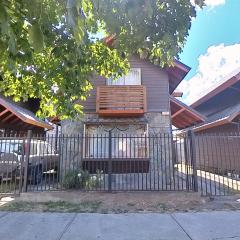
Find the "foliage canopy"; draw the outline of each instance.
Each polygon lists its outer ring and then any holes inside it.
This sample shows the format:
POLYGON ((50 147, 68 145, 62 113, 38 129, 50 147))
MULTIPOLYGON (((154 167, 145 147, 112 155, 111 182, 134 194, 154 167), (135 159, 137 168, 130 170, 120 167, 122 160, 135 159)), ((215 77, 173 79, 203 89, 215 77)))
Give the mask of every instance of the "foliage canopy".
POLYGON ((204 0, 197 0, 195 6, 188 0, 64 0, 0 0, 0 91, 6 96, 10 96, 16 101, 25 101, 29 98, 37 98, 41 100, 38 114, 43 117, 60 116, 60 118, 77 117, 82 111, 81 100, 85 100, 92 88, 91 79, 95 74, 107 77, 117 77, 127 72, 129 67, 128 56, 133 53, 137 53, 153 62, 162 66, 170 63, 181 51, 191 25, 192 18, 196 16, 196 6, 202 6, 204 0), (115 36, 114 46, 107 46, 101 38, 108 35, 115 36))

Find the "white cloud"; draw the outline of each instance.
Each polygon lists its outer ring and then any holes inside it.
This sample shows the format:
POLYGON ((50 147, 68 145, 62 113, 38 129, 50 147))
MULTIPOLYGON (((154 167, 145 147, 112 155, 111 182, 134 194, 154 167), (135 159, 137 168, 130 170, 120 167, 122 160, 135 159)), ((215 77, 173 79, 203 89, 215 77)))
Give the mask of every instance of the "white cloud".
MULTIPOLYGON (((213 8, 220 5, 224 5, 226 1, 227 0, 205 0, 205 5, 211 8, 213 8)), ((195 1, 196 0, 190 0, 192 4, 192 5, 196 6, 195 1)), ((202 8, 197 7, 197 10, 199 10, 202 8)))
POLYGON ((225 4, 225 0, 205 0, 205 4, 210 7, 216 7, 216 6, 225 4))
POLYGON ((217 46, 213 46, 209 47, 206 53, 198 58, 199 65, 198 66, 196 75, 187 81, 188 80, 183 80, 181 84, 179 85, 178 90, 184 93, 183 99, 182 100, 189 104, 193 103, 208 92, 215 86, 221 83, 226 80, 226 76, 238 68, 240 68, 240 44, 225 46, 223 43, 217 46))

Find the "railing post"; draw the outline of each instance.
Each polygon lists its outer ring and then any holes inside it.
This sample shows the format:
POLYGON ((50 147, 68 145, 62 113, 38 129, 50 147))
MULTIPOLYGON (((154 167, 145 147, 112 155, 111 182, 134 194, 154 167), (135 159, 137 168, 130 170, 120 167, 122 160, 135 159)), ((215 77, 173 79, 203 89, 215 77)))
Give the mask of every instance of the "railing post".
POLYGON ((29 160, 30 150, 30 144, 32 136, 32 130, 28 130, 27 134, 27 138, 24 141, 24 150, 23 148, 24 154, 22 160, 21 169, 23 166, 23 192, 27 192, 28 173, 29 160))
POLYGON ((184 136, 184 160, 185 160, 184 164, 186 165, 185 170, 186 168, 186 189, 188 192, 190 188, 189 179, 189 164, 190 166, 189 162, 189 158, 188 143, 188 136, 184 136))
POLYGON ((108 155, 108 191, 111 192, 112 190, 112 133, 113 132, 109 131, 108 142, 109 140, 108 155))
POLYGON ((198 178, 197 174, 196 157, 196 150, 195 139, 195 135, 193 131, 194 130, 189 130, 188 133, 189 142, 190 146, 189 145, 190 149, 190 153, 191 163, 193 171, 193 176, 192 174, 193 180, 193 190, 196 192, 198 192, 198 178))

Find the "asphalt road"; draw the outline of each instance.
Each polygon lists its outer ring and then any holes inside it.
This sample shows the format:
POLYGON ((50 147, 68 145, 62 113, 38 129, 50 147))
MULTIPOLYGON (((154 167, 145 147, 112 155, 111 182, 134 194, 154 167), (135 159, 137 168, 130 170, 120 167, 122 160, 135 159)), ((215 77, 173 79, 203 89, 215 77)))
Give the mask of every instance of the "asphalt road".
POLYGON ((240 211, 222 211, 219 212, 185 213, 163 214, 152 213, 142 214, 93 214, 57 213, 34 213, 20 212, 16 213, 12 212, 0 212, 0 239, 3 240, 187 240, 191 239, 196 240, 240 240, 240 211))

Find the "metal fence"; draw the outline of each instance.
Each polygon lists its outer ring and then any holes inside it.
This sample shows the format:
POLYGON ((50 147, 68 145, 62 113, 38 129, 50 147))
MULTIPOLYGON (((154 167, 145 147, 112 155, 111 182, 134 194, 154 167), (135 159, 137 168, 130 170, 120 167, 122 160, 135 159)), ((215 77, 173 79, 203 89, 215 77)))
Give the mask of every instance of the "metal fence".
POLYGON ((115 135, 110 132, 105 135, 80 135, 68 136, 62 135, 58 137, 52 136, 32 136, 30 132, 27 137, 0 137, 0 194, 20 193, 26 191, 50 191, 70 189, 76 189, 86 191, 199 191, 204 195, 227 195, 238 191, 240 182, 240 136, 236 134, 220 135, 195 135, 191 132, 180 135, 165 134, 151 135, 115 135))

